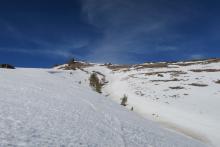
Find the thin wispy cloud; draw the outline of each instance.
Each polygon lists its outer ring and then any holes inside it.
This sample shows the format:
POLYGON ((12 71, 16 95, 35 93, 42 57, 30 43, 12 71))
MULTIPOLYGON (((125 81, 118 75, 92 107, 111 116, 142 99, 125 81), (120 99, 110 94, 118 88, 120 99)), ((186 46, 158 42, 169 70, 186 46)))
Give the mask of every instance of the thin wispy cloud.
MULTIPOLYGON (((151 1, 146 1, 140 0, 136 1, 128 0, 114 0, 110 1, 106 0, 82 0, 83 12, 84 16, 86 20, 89 24, 93 25, 102 31, 103 37, 95 44, 92 56, 100 58, 100 54, 106 58, 110 55, 121 56, 127 52, 133 52, 137 54, 148 54, 155 51, 161 50, 163 51, 178 50, 178 47, 174 44, 168 42, 174 42, 183 36, 177 33, 169 34, 169 32, 173 25, 187 19, 187 15, 184 18, 175 20, 176 14, 171 11, 167 10, 169 8, 161 8, 156 6, 156 4, 151 1)), ((180 11, 179 13, 185 13, 180 11)), ((124 56, 129 56, 128 54, 124 56)))
POLYGON ((12 34, 13 38, 13 39, 17 40, 20 47, 17 47, 17 48, 9 46, 4 48, 0 46, 0 51, 18 53, 28 54, 31 55, 41 55, 46 56, 50 58, 58 58, 56 57, 63 58, 67 58, 78 57, 78 55, 74 54, 73 51, 84 47, 88 45, 88 41, 85 39, 80 38, 80 39, 71 38, 60 40, 64 42, 62 43, 50 42, 43 39, 38 38, 33 36, 29 36, 26 34, 22 32, 17 28, 11 24, 6 21, 2 20, 1 21, 7 33, 12 34), (29 47, 31 48, 25 47, 27 48, 22 48, 23 45, 27 45, 28 44, 32 44, 36 47, 34 48, 29 47))
POLYGON ((220 1, 207 1, 191 0, 192 1, 174 0, 83 0, 46 1, 31 1, 25 0, 12 3, 8 1, 2 2, 0 6, 0 49, 0 60, 9 61, 12 56, 18 61, 21 58, 28 61, 33 58, 23 58, 26 54, 33 55, 36 59, 44 57, 45 61, 51 62, 63 62, 72 56, 76 58, 96 62, 131 63, 139 63, 147 61, 159 61, 182 60, 192 58, 220 56, 219 34, 220 26, 219 16, 220 12, 219 8, 220 6, 220 1), (5 52, 12 52, 10 56, 5 52), (18 52, 23 53, 17 55, 18 52))

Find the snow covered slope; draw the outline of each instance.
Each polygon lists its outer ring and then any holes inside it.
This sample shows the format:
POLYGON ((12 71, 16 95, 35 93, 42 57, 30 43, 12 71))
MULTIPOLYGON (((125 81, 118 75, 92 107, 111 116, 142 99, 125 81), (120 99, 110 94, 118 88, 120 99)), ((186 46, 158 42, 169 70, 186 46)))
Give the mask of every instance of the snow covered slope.
MULTIPOLYGON (((56 146, 63 147, 71 146, 76 147, 124 147, 136 147, 140 146, 147 147, 202 147, 206 145, 191 138, 162 128, 153 122, 140 117, 107 98, 91 90, 88 84, 89 73, 81 70, 67 71, 52 69, 28 69, 18 68, 14 70, 4 69, 0 69, 0 146, 3 147, 11 146, 28 147, 56 146)), ((123 88, 128 88, 132 85, 130 83, 123 88)), ((105 68, 98 65, 98 69, 105 68)), ((119 72, 117 77, 123 76, 119 72)), ((131 99, 129 94, 129 104, 131 99)))
POLYGON ((137 112, 146 118, 159 122, 161 125, 176 131, 181 132, 187 135, 217 147, 220 146, 220 134, 219 136, 220 128, 220 60, 216 60, 210 59, 211 60, 200 61, 169 63, 149 63, 133 66, 115 66, 117 65, 107 66, 98 65, 85 69, 89 71, 98 71, 103 73, 108 82, 105 86, 103 90, 104 95, 107 95, 117 102, 120 103, 124 94, 128 95, 128 104, 127 108, 130 109, 133 107, 135 112, 137 112))

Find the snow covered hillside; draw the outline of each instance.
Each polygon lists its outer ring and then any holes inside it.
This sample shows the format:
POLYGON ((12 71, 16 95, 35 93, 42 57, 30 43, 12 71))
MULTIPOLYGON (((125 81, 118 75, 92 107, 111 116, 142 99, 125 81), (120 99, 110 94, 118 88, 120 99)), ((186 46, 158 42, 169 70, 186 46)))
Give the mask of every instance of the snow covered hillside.
MULTIPOLYGON (((154 103, 153 98, 146 99, 147 95, 142 97, 134 93, 133 99, 131 94, 139 87, 131 82, 137 84, 141 81, 142 76, 139 71, 134 70, 129 72, 125 72, 118 71, 114 74, 109 71, 106 67, 97 65, 83 70, 69 70, 67 71, 55 69, 27 69, 23 68, 11 69, 0 69, 0 147, 14 146, 39 147, 45 146, 74 147, 124 147, 136 147, 140 146, 147 147, 202 147, 206 145, 197 140, 163 128, 152 121, 140 117, 133 112, 128 110, 100 94, 93 91, 89 85, 88 78, 90 73, 85 71, 95 70, 97 69, 106 74, 106 78, 113 79, 105 88, 106 92, 111 93, 111 97, 118 98, 125 93, 129 95, 129 105, 134 106, 134 111, 139 109, 147 113, 154 110, 150 102, 154 103), (136 76, 140 76, 136 83, 133 77, 129 79, 130 74, 136 76), (144 102, 143 106, 138 102, 144 102), (143 109, 144 105, 148 109, 143 109), (121 85, 118 88, 117 84, 121 85)), ((148 83, 138 89, 151 95, 150 91, 154 89, 149 89, 148 83)), ((164 103, 165 106, 170 106, 170 110, 178 107, 178 98, 173 105, 164 103)), ((180 107, 179 117, 185 116, 180 107)), ((212 112, 204 110, 201 116, 206 116, 206 112, 212 112)), ((208 121, 215 117, 216 111, 208 121)), ((162 96, 161 101, 159 106, 163 106, 162 96)), ((190 99, 194 95, 189 92, 190 99)), ((185 108, 191 110, 191 105, 185 108)), ((211 99, 215 99, 215 97, 208 97, 211 99)), ((175 119, 181 121, 183 118, 175 119)), ((197 112, 197 107, 195 107, 195 112, 197 112)), ((159 114, 159 110, 163 108, 157 108, 159 114)), ((209 93, 213 92, 211 88, 209 93)), ((178 111, 173 112, 176 115, 178 111)), ((209 128, 216 130, 218 128, 209 128)), ((193 100, 190 104, 196 100, 193 100)), ((211 107, 216 108, 212 105, 211 107)))
POLYGON ((137 65, 114 65, 108 64, 104 65, 98 64, 93 64, 83 70, 89 73, 95 72, 99 73, 100 79, 104 78, 105 84, 102 90, 103 95, 107 96, 119 103, 121 103, 123 95, 127 95, 128 99, 127 109, 132 109, 144 117, 158 122, 165 127, 185 134, 199 140, 215 146, 220 146, 220 100, 220 59, 208 59, 210 60, 195 61, 171 63, 162 62, 156 63, 148 63, 137 65))
POLYGON ((105 78, 108 83, 103 87, 103 94, 111 98, 121 104, 121 99, 125 93, 128 98, 128 105, 126 106, 129 110, 133 107, 134 111, 140 114, 144 117, 158 122, 167 128, 181 132, 196 139, 200 140, 206 143, 217 147, 220 146, 220 134, 219 136, 220 129, 220 59, 208 59, 210 60, 199 61, 168 63, 147 63, 139 65, 128 66, 114 65, 95 65, 85 69, 90 72, 94 71, 98 71, 105 75, 105 78))

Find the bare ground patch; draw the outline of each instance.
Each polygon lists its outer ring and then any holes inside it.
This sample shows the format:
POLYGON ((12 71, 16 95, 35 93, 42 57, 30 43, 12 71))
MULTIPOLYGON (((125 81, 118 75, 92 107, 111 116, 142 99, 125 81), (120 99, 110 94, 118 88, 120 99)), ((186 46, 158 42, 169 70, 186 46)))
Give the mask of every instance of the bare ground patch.
POLYGON ((192 69, 189 71, 196 72, 220 72, 220 69, 192 69))
POLYGON ((184 89, 185 88, 180 86, 176 86, 174 87, 168 87, 171 89, 176 89, 176 90, 180 89, 184 89))
POLYGON ((78 62, 74 61, 76 62, 68 63, 68 66, 65 67, 65 70, 71 70, 72 68, 72 70, 85 68, 88 67, 93 66, 93 65, 88 63, 78 62))
POLYGON ((204 87, 209 86, 207 84, 197 83, 192 83, 188 85, 200 87, 204 87))
POLYGON ((136 68, 134 69, 138 69, 151 68, 167 68, 168 67, 168 63, 147 63, 143 64, 134 66, 136 68))
POLYGON ((220 80, 218 80, 214 82, 217 84, 220 84, 220 80))
POLYGON ((131 65, 113 65, 109 64, 107 65, 103 65, 105 66, 113 71, 123 70, 122 69, 125 71, 129 71, 129 67, 130 68, 133 66, 131 65))
POLYGON ((145 73, 146 76, 151 75, 157 75, 160 76, 158 75, 169 73, 173 76, 177 76, 181 74, 187 74, 187 72, 180 71, 172 70, 170 71, 165 71, 153 72, 145 73))
POLYGON ((183 66, 187 66, 199 64, 205 64, 216 63, 220 62, 220 59, 218 58, 215 58, 211 59, 206 59, 194 60, 190 60, 186 62, 179 62, 173 63, 174 65, 183 66))
POLYGON ((173 78, 175 79, 162 80, 151 80, 151 82, 166 82, 179 81, 185 81, 182 79, 173 78))

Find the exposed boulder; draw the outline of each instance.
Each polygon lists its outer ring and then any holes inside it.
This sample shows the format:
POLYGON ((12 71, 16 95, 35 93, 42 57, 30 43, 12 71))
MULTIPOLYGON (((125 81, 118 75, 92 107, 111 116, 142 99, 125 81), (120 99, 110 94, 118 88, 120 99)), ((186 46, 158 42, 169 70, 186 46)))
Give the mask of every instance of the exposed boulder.
POLYGON ((64 68, 66 70, 71 70, 82 69, 86 67, 92 66, 93 65, 85 62, 79 61, 77 61, 73 58, 70 60, 69 60, 67 64, 64 68))
POLYGON ((9 64, 0 64, 0 68, 13 69, 15 69, 15 67, 9 64))

